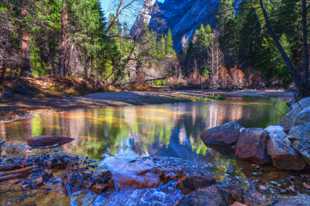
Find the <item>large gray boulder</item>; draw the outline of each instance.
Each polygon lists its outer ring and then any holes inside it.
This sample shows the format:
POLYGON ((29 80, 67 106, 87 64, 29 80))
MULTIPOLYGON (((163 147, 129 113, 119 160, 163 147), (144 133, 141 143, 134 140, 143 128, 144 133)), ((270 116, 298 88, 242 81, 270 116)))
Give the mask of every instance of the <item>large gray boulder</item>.
POLYGON ((272 160, 274 166, 279 169, 288 170, 300 170, 304 169, 305 165, 304 161, 301 157, 294 149, 290 144, 290 142, 287 137, 286 133, 284 131, 283 127, 279 126, 270 126, 265 129, 269 136, 269 139, 267 145, 267 150, 272 160))
POLYGON ((301 194, 299 195, 283 199, 282 199, 273 205, 275 206, 310 206, 310 196, 308 195, 301 194))
POLYGON ((308 165, 310 165, 310 123, 306 123, 306 124, 296 126, 291 129, 288 136, 289 140, 292 142, 292 146, 299 152, 308 165))
POLYGON ((294 126, 300 125, 303 124, 310 123, 310 106, 308 107, 307 107, 297 114, 294 121, 294 126))
POLYGON ((289 112, 284 116, 281 122, 285 130, 286 131, 287 131, 292 127, 294 126, 297 115, 306 108, 310 107, 310 97, 307 97, 292 105, 289 112))
POLYGON ((249 161, 253 163, 260 164, 265 164, 270 162, 270 159, 267 154, 267 144, 268 136, 267 132, 263 129, 259 128, 251 128, 249 129, 241 129, 241 132, 239 136, 235 151, 235 154, 239 159, 249 161))
POLYGON ((218 146, 230 146, 236 144, 238 140, 239 134, 240 136, 240 131, 242 127, 238 122, 234 121, 232 121, 219 126, 214 128, 209 129, 206 131, 202 133, 201 138, 206 145, 213 146, 211 145, 218 146))

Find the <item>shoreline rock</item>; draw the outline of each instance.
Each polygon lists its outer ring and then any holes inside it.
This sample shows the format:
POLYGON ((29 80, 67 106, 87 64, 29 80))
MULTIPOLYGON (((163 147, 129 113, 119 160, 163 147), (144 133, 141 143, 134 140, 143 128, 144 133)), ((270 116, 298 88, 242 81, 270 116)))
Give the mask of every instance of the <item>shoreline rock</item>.
POLYGON ((296 151, 300 152, 299 153, 309 166, 310 166, 310 122, 305 124, 296 126, 290 129, 290 131, 288 135, 288 137, 292 143, 292 145, 296 151))
POLYGON ((212 128, 204 132, 201 136, 201 138, 205 144, 209 145, 220 146, 232 146, 237 143, 242 127, 239 123, 235 121, 231 121, 224 124, 220 126, 212 128))
POLYGON ((274 166, 279 169, 288 170, 302 170, 306 167, 305 163, 301 157, 294 149, 291 145, 289 139, 288 139, 283 127, 279 126, 270 126, 265 129, 265 131, 267 131, 269 135, 269 139, 267 145, 267 150, 272 160, 274 166))
POLYGON ((270 159, 267 154, 267 144, 268 136, 266 132, 262 129, 258 128, 251 128, 249 129, 242 129, 239 136, 236 146, 235 153, 236 157, 242 160, 250 161, 250 162, 258 164, 266 164, 270 162, 270 159))

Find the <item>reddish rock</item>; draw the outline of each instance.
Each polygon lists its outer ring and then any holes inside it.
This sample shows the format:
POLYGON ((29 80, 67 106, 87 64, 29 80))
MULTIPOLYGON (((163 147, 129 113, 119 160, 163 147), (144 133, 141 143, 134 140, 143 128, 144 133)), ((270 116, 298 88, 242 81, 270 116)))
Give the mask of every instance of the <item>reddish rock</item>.
POLYGON ((232 121, 233 122, 229 122, 217 127, 209 129, 202 134, 201 137, 205 144, 208 145, 226 146, 230 146, 236 143, 240 134, 240 130, 242 127, 238 122, 232 121))
POLYGON ((248 206, 239 202, 235 202, 230 206, 248 206))
POLYGON ((236 146, 235 154, 239 159, 249 161, 258 164, 264 164, 269 162, 270 160, 267 154, 267 142, 268 136, 264 129, 256 128, 252 128, 250 129, 242 129, 236 146))
POLYGON ((74 140, 73 138, 67 137, 48 136, 47 136, 39 136, 41 137, 37 137, 30 139, 27 140, 27 144, 32 147, 34 148, 43 147, 60 146, 68 143, 74 140))
POLYGON ((244 72, 238 67, 235 67, 230 70, 232 81, 232 85, 237 88, 244 88, 246 84, 247 80, 246 82, 246 77, 244 72))
POLYGON ((114 189, 114 183, 112 173, 108 171, 99 171, 101 172, 97 172, 94 176, 94 182, 91 187, 91 190, 96 193, 99 194, 108 190, 110 190, 114 189))

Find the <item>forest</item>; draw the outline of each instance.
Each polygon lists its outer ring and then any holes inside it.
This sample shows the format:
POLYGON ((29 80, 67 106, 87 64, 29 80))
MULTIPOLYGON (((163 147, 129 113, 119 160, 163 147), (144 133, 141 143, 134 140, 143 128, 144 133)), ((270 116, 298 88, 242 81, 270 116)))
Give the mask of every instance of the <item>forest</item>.
POLYGON ((0 0, 0 206, 253 206, 310 206, 310 0, 0 0))
MULTIPOLYGON (((274 3, 266 1, 251 0, 242 2, 236 10, 233 0, 221 0, 216 15, 216 25, 201 24, 194 34, 193 38, 188 40, 180 52, 173 49, 173 35, 170 29, 164 33, 156 33, 146 24, 140 25, 141 35, 137 37, 133 36, 128 24, 119 20, 121 15, 132 8, 133 1, 128 2, 122 1, 114 2, 114 12, 106 16, 98 1, 90 0, 78 2, 68 0, 36 1, 27 0, 19 1, 6 0, 1 2, 0 8, 1 22, 1 46, 0 54, 1 70, 0 75, 1 79, 29 76, 38 77, 45 76, 61 78, 80 77, 92 82, 99 87, 106 87, 110 85, 117 87, 134 83, 143 84, 147 81, 154 85, 174 85, 189 82, 191 78, 199 79, 198 85, 203 84, 207 88, 221 88, 221 81, 225 81, 225 75, 222 79, 217 76, 221 73, 220 68, 241 68, 244 73, 251 74, 259 74, 260 79, 264 80, 262 85, 248 83, 248 87, 273 87, 288 88, 293 81, 304 96, 309 89, 309 47, 308 42, 310 37, 308 33, 309 25, 309 6, 306 1, 278 0, 274 3), (153 64, 158 70, 155 78, 142 69, 153 64)), ((236 88, 247 87, 240 85, 236 88)))

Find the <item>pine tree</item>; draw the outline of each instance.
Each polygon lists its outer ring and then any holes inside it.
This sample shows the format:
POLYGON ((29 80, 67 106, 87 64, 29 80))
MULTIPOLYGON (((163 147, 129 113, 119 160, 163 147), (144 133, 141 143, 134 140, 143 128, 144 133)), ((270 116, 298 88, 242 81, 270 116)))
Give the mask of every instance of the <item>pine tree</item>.
POLYGON ((167 34, 166 41, 166 52, 164 52, 168 55, 176 56, 174 55, 176 55, 173 45, 173 39, 172 32, 170 29, 167 34))

